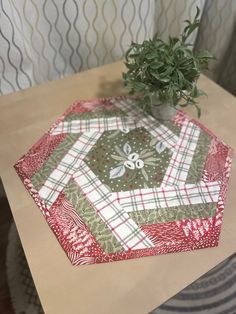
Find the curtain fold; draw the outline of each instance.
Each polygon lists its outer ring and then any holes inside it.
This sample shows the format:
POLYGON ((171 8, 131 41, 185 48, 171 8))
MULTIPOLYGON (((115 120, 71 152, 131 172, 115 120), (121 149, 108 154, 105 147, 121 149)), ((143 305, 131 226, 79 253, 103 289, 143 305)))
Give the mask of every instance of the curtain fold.
POLYGON ((211 62, 210 67, 210 71, 206 74, 236 96, 236 39, 236 0, 206 0, 199 30, 195 46, 195 50, 206 49, 212 52, 216 58, 216 61, 211 62))
POLYGON ((236 0, 131 0, 40 0, 0 0, 0 93, 5 94, 29 87, 46 81, 60 78, 70 74, 115 61, 122 58, 131 41, 141 42, 145 39, 151 38, 157 32, 165 41, 169 35, 178 36, 183 28, 183 21, 194 17, 198 5, 202 12, 200 32, 192 34, 191 40, 197 50, 202 49, 207 49, 215 54, 218 60, 211 65, 210 76, 232 92, 236 93, 234 84, 235 80, 235 73, 234 69, 236 65, 235 55, 235 18, 236 0))

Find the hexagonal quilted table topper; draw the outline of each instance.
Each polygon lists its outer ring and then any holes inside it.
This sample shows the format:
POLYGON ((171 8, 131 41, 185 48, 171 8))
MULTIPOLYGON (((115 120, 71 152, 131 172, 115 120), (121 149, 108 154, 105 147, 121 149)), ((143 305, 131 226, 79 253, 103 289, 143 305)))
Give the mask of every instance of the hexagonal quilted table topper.
POLYGON ((178 111, 172 121, 161 123, 138 107, 135 99, 122 97, 85 101, 77 101, 66 112, 51 128, 17 163, 15 167, 25 186, 30 192, 72 263, 76 265, 107 262, 214 246, 218 245, 232 154, 231 148, 224 143, 198 122, 188 117, 182 111, 178 111))

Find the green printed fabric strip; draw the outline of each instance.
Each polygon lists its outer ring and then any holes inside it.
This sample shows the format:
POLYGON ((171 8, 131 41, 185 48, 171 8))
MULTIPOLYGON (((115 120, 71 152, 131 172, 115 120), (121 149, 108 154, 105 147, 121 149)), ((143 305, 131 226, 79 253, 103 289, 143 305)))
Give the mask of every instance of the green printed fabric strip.
POLYGON ((195 183, 201 181, 204 168, 211 141, 211 139, 209 135, 202 131, 201 130, 199 137, 198 142, 192 161, 188 174, 187 178, 186 183, 195 183))
POLYGON ((40 190, 40 189, 44 184, 53 170, 55 169, 64 156, 73 145, 76 141, 80 135, 81 134, 70 134, 66 136, 66 137, 56 148, 52 153, 47 160, 39 170, 39 171, 35 173, 31 180, 36 190, 40 190))
POLYGON ((127 115, 123 110, 116 108, 118 109, 102 110, 92 112, 74 113, 72 113, 66 116, 64 121, 83 120, 85 120, 97 118, 112 117, 123 116, 127 116, 127 115))
POLYGON ((124 249, 106 225, 97 214, 95 210, 91 205, 78 186, 73 180, 70 180, 66 187, 65 187, 63 191, 66 197, 72 204, 75 209, 90 231, 107 254, 112 253, 118 252, 124 249))
POLYGON ((139 211, 134 211, 129 213, 130 217, 136 222, 136 224, 140 226, 148 224, 153 224, 164 223, 182 220, 183 219, 187 219, 206 218, 214 216, 216 211, 216 203, 208 203, 206 204, 202 204, 190 205, 174 207, 159 209, 155 209, 139 211))

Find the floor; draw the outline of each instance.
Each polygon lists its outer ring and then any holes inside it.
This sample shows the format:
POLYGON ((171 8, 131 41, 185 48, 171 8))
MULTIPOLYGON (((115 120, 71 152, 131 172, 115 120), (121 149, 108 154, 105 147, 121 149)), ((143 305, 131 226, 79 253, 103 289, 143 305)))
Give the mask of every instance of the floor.
POLYGON ((7 199, 3 196, 1 196, 0 199, 0 313, 9 314, 13 314, 14 312, 12 308, 10 296, 8 287, 7 283, 6 268, 6 250, 8 233, 11 223, 13 219, 9 206, 7 199))

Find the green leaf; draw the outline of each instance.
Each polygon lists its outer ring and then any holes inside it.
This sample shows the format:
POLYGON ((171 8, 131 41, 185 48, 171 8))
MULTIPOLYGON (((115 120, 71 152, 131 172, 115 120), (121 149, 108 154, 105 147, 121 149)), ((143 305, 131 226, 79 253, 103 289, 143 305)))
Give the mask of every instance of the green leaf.
POLYGON ((194 20, 197 20, 200 15, 200 10, 198 6, 197 6, 196 10, 197 8, 197 10, 194 20))
POLYGON ((197 55, 198 58, 201 59, 215 59, 215 58, 210 52, 206 51, 201 51, 203 52, 199 52, 197 55))
POLYGON ((131 44, 131 47, 126 51, 125 55, 125 59, 128 59, 129 55, 129 53, 133 50, 133 46, 131 44))
POLYGON ((136 90, 141 91, 145 89, 146 88, 146 84, 141 82, 134 82, 134 84, 133 85, 136 90))
POLYGON ((173 48, 174 48, 175 45, 179 42, 179 38, 175 37, 169 37, 169 43, 172 49, 173 48))
POLYGON ((182 72, 178 70, 177 69, 178 83, 179 87, 180 85, 180 89, 182 89, 182 85, 183 86, 185 82, 185 78, 182 72))
POLYGON ((154 64, 154 62, 150 64, 150 67, 155 70, 156 70, 160 68, 165 64, 160 62, 155 62, 154 64))
POLYGON ((198 89, 196 85, 195 85, 192 91, 192 97, 197 98, 203 95, 207 96, 207 94, 202 90, 198 89))
POLYGON ((150 53, 146 55, 146 59, 151 60, 156 58, 157 56, 155 52, 151 52, 153 53, 150 53))
POLYGON ((201 115, 201 110, 199 106, 195 103, 193 103, 193 104, 197 111, 197 115, 199 119, 201 115))
POLYGON ((202 95, 208 96, 206 92, 200 89, 198 89, 198 93, 197 97, 204 96, 202 95))
POLYGON ((193 98, 198 97, 198 90, 196 85, 194 85, 192 92, 192 97, 195 97, 193 98))
POLYGON ((150 73, 152 76, 158 80, 159 80, 159 76, 158 72, 153 72, 152 70, 150 73))
POLYGON ((164 82, 162 83, 166 83, 170 82, 170 78, 166 77, 167 78, 163 77, 159 77, 159 81, 164 82))

